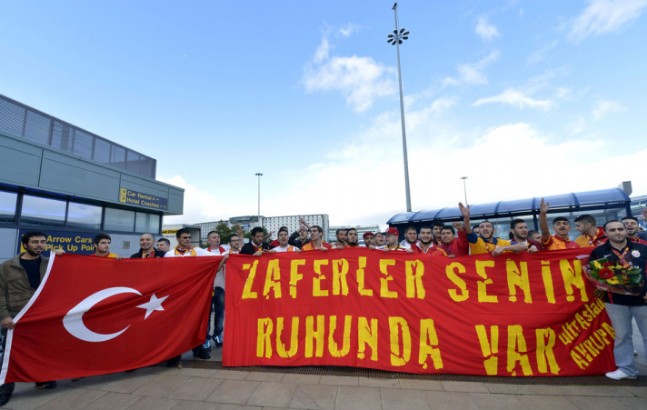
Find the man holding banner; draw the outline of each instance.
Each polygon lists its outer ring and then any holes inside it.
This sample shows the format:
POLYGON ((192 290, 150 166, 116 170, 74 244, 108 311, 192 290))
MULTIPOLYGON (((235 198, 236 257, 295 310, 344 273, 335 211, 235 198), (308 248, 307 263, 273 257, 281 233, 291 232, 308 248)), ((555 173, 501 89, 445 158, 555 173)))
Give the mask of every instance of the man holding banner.
POLYGON ((614 346, 614 354, 617 370, 605 374, 613 380, 634 379, 638 376, 638 371, 633 362, 634 349, 632 339, 632 318, 635 319, 647 350, 647 305, 645 267, 647 263, 647 246, 627 240, 627 230, 621 221, 613 220, 607 222, 604 226, 604 231, 609 241, 594 249, 590 256, 591 261, 603 261, 604 266, 609 266, 611 275, 621 267, 625 270, 630 270, 638 269, 642 278, 642 289, 639 295, 630 295, 608 292, 604 296, 605 306, 615 331, 614 346))
MULTIPOLYGON (((213 254, 207 250, 197 247, 191 247, 191 235, 189 229, 183 228, 176 231, 176 238, 178 245, 172 250, 165 254, 165 258, 174 257, 208 256, 213 254)), ((208 343, 197 345, 192 349, 194 358, 206 360, 210 359, 211 357, 208 350, 208 343)), ((178 358, 173 358, 174 362, 178 361, 178 358)))
MULTIPOLYGON (((37 231, 32 231, 24 234, 21 239, 25 252, 20 254, 13 259, 7 261, 0 266, 0 312, 3 340, 3 353, 6 340, 7 331, 15 326, 13 318, 23 309, 39 286, 46 271, 49 259, 41 255, 45 248, 47 237, 45 233, 37 231)), ((4 405, 9 401, 15 387, 15 383, 5 383, 0 388, 0 406, 4 405)), ((36 388, 43 389, 49 389, 57 387, 55 380, 46 382, 36 383, 36 388)))

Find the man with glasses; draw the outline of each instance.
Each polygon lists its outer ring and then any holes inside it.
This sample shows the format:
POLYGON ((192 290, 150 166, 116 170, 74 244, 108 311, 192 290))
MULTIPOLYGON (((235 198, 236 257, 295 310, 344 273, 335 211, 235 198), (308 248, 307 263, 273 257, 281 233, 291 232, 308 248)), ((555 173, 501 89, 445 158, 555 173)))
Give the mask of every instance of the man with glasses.
POLYGON ((229 253, 232 254, 239 254, 241 250, 242 246, 241 237, 239 234, 232 234, 230 237, 230 246, 229 253))
POLYGON ((324 251, 329 250, 333 247, 323 240, 323 229, 317 225, 313 225, 310 230, 311 241, 305 245, 304 245, 302 249, 303 251, 324 250, 324 251))
POLYGON ((165 257, 176 257, 199 256, 209 256, 212 254, 204 249, 197 247, 191 247, 191 240, 192 236, 188 228, 181 228, 176 233, 176 239, 178 244, 175 248, 171 250, 166 253, 165 257))

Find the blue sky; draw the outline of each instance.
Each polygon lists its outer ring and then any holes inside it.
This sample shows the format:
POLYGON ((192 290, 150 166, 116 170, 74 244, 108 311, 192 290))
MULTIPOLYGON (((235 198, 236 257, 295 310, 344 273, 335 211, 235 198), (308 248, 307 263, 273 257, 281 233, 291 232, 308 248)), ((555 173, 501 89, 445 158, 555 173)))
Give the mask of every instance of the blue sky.
MULTIPOLYGON (((176 223, 200 222, 257 213, 257 172, 261 172, 261 213, 267 216, 328 213, 332 225, 382 223, 405 207, 395 48, 385 41, 394 26, 393 1, 264 1, 0 1, 0 93, 158 159, 157 179, 185 188, 185 215, 164 220, 176 223)), ((462 176, 467 176, 468 202, 477 203, 616 187, 623 180, 632 180, 635 194, 647 194, 647 174, 644 169, 647 152, 647 56, 645 49, 647 0, 535 1, 403 1, 398 2, 399 24, 412 32, 401 48, 413 210, 436 209, 463 201, 462 176)))

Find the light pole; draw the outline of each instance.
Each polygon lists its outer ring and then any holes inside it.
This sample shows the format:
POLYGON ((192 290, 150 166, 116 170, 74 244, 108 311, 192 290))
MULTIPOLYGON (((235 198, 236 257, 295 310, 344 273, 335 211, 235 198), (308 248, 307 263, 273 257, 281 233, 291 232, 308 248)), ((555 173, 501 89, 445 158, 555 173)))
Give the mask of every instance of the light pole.
POLYGON ((398 25, 397 2, 391 7, 394 11, 395 21, 395 29, 392 34, 388 35, 387 42, 396 46, 397 54, 397 63, 399 84, 400 104, 401 118, 402 138, 403 150, 404 170, 405 182, 406 204, 407 212, 411 212, 411 204, 409 178, 408 163, 405 122, 404 107, 403 94, 402 79, 400 61, 399 45, 403 43, 403 41, 408 39, 409 32, 403 28, 399 29, 398 25))
POLYGON ((463 181, 464 194, 465 206, 468 206, 467 198, 466 183, 467 176, 464 176, 459 179, 462 179, 463 181))
POLYGON ((263 174, 259 172, 255 174, 258 178, 258 206, 257 223, 260 225, 258 226, 262 225, 260 223, 260 179, 263 175, 263 174))

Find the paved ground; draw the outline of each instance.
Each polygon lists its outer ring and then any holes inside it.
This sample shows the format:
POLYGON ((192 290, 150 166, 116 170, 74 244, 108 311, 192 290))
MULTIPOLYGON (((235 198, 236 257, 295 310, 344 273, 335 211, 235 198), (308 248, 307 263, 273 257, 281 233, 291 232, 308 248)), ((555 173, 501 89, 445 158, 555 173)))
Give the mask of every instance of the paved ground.
MULTIPOLYGON (((398 377, 368 377, 355 375, 323 374, 302 374, 303 368, 292 372, 277 372, 272 369, 232 370, 219 369, 216 364, 186 360, 184 369, 170 369, 162 366, 140 369, 133 372, 86 378, 75 382, 63 379, 55 390, 37 391, 32 384, 18 383, 14 395, 5 408, 18 409, 189 409, 260 409, 285 408, 308 409, 498 409, 538 409, 559 410, 576 409, 595 410, 624 409, 647 409, 647 359, 640 340, 635 337, 638 354, 636 358, 642 375, 637 381, 611 381, 603 376, 547 380, 535 379, 512 380, 503 378, 463 378, 459 381, 443 379, 421 380, 402 375, 398 377)), ((212 362, 220 360, 220 348, 213 352, 212 362)), ((184 358, 191 359, 190 351, 184 358)))

